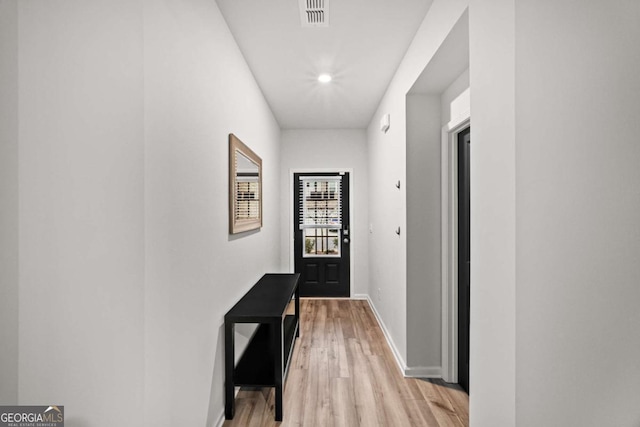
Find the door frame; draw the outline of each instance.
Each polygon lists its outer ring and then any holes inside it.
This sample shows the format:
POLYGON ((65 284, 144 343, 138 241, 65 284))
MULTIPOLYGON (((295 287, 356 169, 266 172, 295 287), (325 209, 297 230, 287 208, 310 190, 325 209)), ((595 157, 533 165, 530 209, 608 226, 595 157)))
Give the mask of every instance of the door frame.
POLYGON ((466 112, 442 127, 441 138, 441 228, 442 260, 441 268, 442 285, 442 341, 441 345, 442 377, 445 382, 458 383, 458 255, 458 205, 457 201, 458 193, 458 169, 457 164, 458 156, 457 141, 459 133, 471 125, 470 112, 466 112))
MULTIPOLYGON (((299 173, 338 173, 343 172, 349 174, 349 210, 350 238, 351 242, 354 232, 354 224, 353 220, 355 207, 353 201, 354 196, 353 185, 353 168, 294 168, 289 170, 289 179, 288 185, 289 189, 288 204, 288 231, 289 273, 295 273, 295 257, 294 234, 293 230, 294 224, 294 174, 299 173)), ((353 292, 355 280, 354 271, 354 248, 352 244, 349 245, 350 262, 349 267, 350 278, 349 289, 349 298, 353 298, 354 294, 353 292)))

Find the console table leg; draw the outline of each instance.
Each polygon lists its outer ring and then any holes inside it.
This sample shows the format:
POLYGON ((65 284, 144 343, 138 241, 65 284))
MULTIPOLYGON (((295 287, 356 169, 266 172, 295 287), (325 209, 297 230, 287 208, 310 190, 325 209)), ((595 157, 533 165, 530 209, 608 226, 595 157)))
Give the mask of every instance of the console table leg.
POLYGON ((275 421, 283 421, 283 406, 282 402, 283 398, 283 341, 282 322, 271 324, 272 336, 273 334, 272 340, 274 359, 275 394, 275 421))
POLYGON ((235 367, 234 364, 234 329, 235 324, 231 322, 225 322, 225 419, 233 419, 235 410, 235 395, 234 372, 235 367))

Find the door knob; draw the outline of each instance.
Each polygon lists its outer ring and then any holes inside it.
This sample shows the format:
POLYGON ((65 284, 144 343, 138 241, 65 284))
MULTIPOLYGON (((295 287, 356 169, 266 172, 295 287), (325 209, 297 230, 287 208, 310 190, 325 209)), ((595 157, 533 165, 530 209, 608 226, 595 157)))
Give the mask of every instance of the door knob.
POLYGON ((350 242, 349 239, 350 238, 344 238, 343 241, 346 245, 347 244, 350 242))

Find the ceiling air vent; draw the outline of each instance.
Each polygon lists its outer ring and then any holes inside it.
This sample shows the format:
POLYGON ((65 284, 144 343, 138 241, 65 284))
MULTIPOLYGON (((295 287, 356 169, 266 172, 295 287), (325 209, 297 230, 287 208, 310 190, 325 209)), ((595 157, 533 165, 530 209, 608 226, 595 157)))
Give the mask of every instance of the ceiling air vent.
POLYGON ((299 0, 300 15, 302 27, 328 27, 329 23, 329 0, 299 0))

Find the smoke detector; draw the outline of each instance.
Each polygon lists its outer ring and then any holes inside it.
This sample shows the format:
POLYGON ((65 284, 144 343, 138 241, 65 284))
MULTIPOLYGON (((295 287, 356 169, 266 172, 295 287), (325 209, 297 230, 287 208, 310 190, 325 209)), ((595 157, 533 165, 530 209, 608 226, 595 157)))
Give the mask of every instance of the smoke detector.
POLYGON ((329 23, 329 6, 330 0, 299 0, 300 18, 302 27, 328 27, 329 23))

